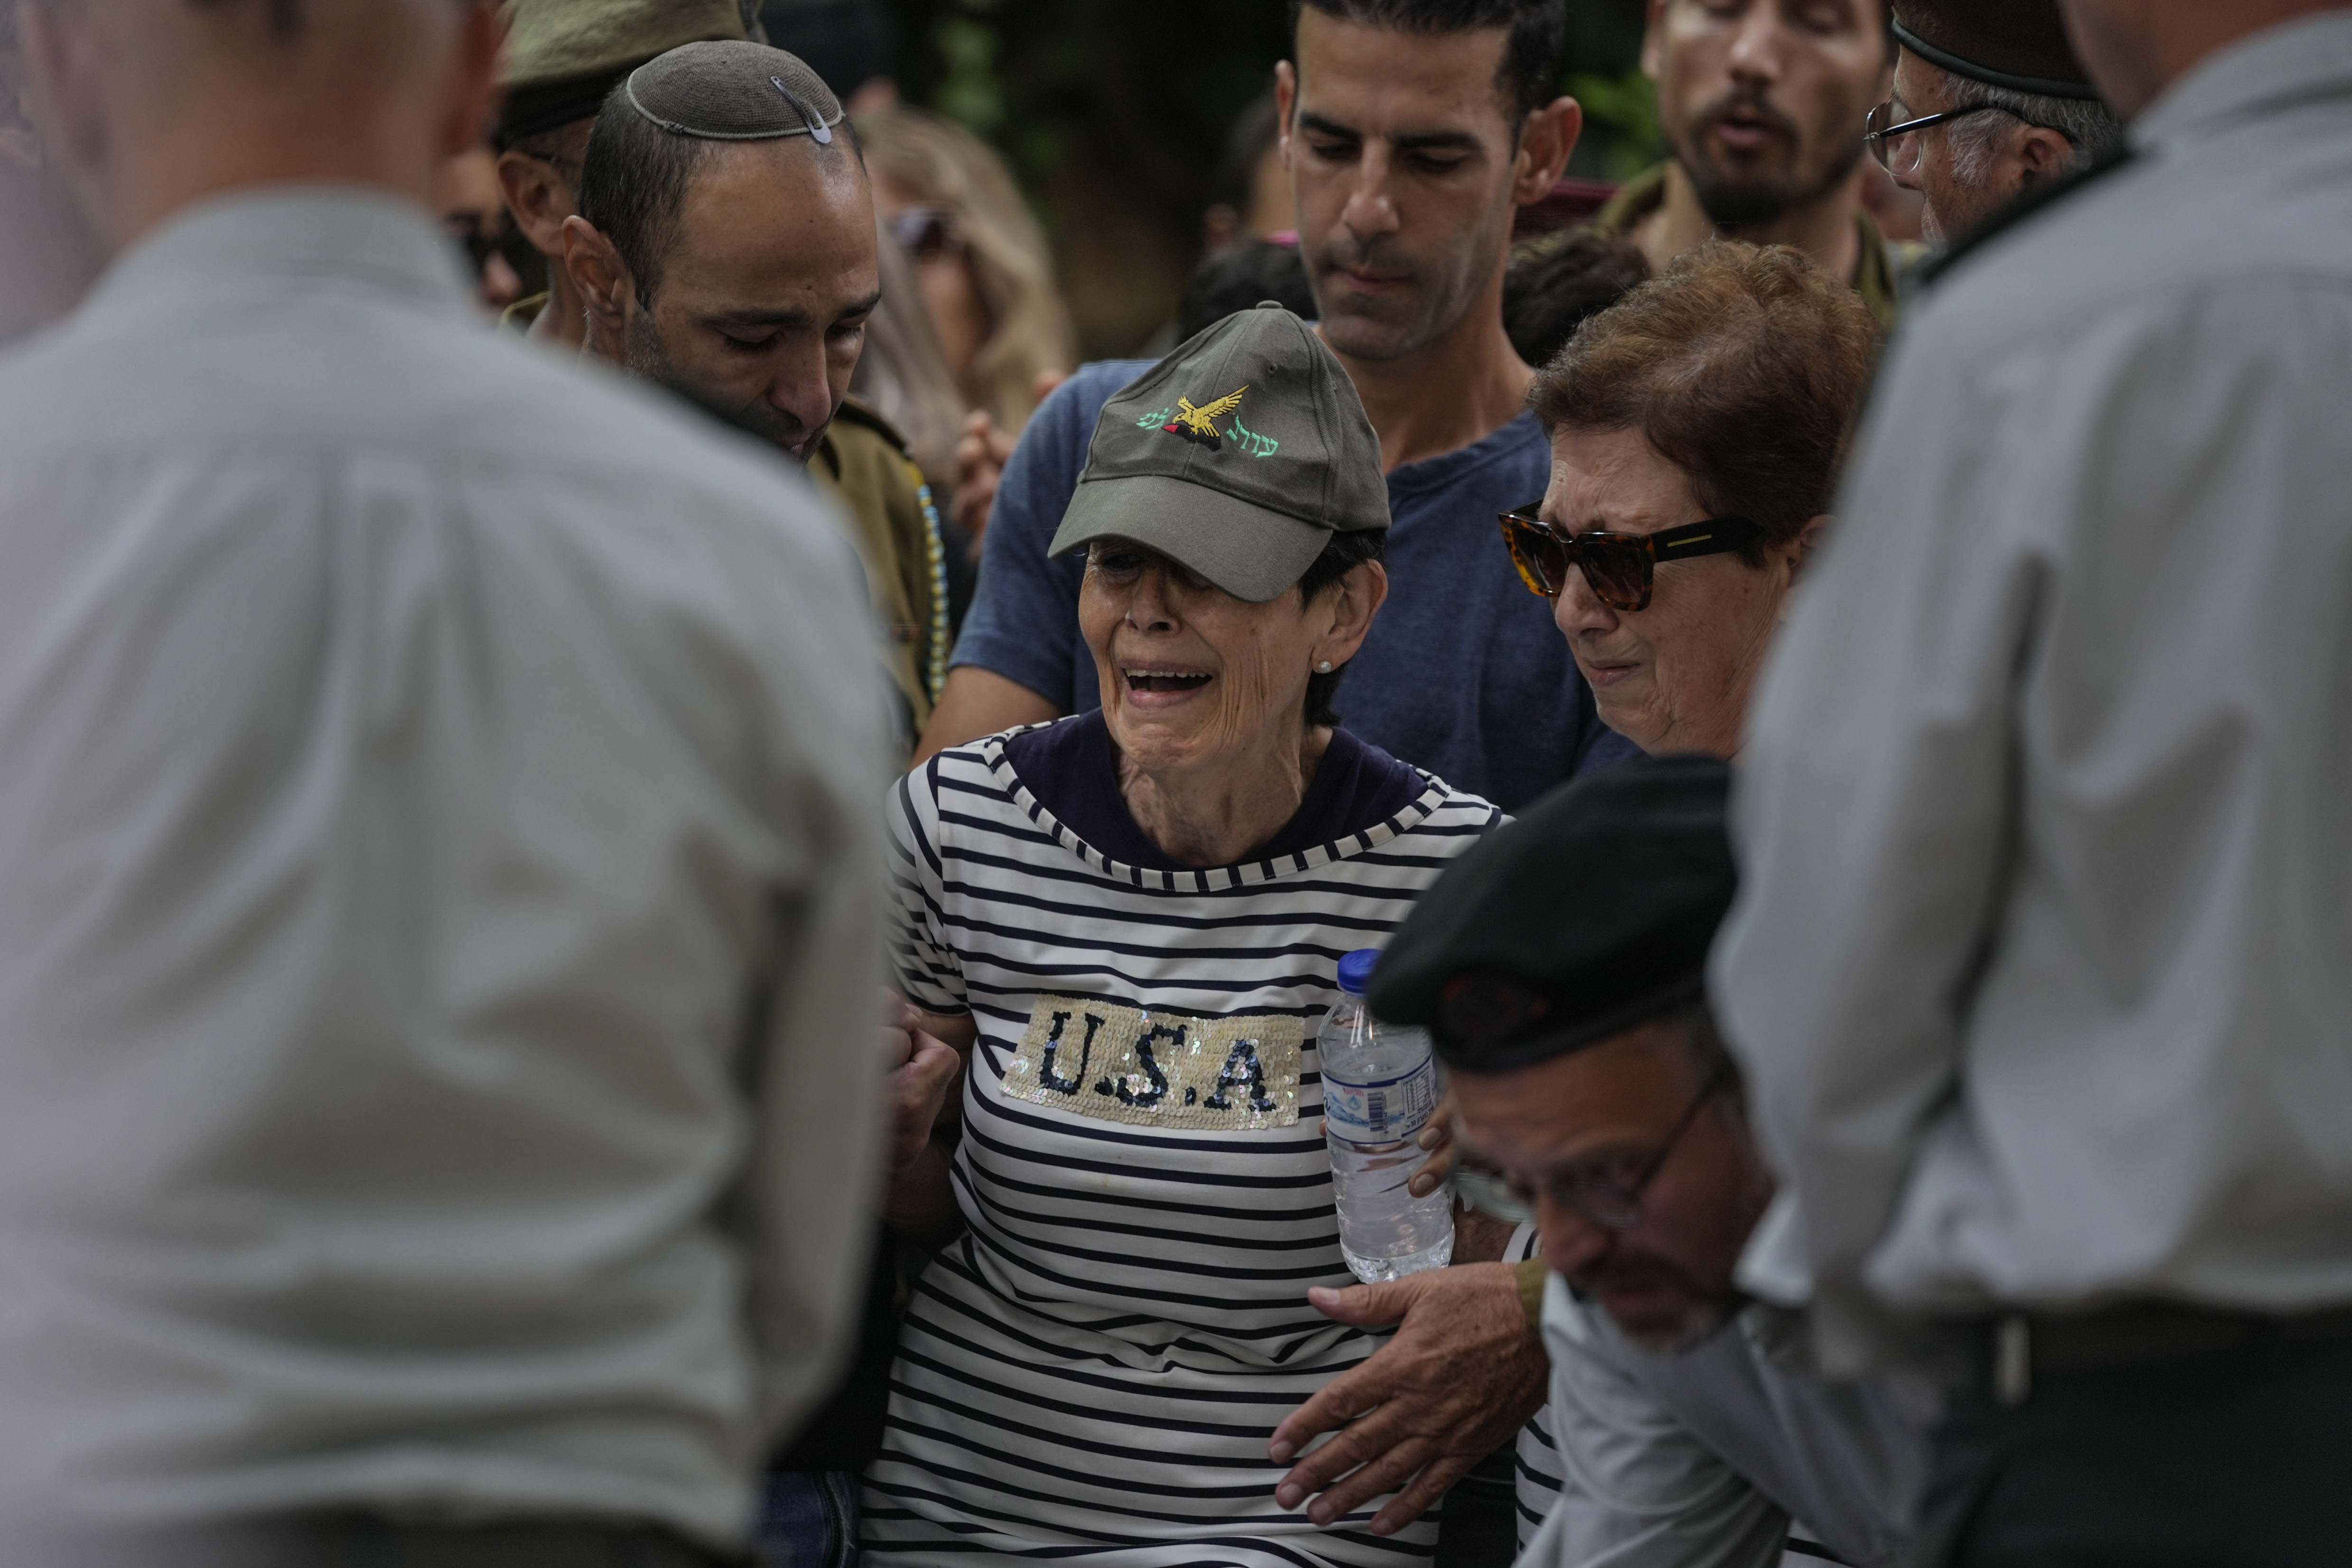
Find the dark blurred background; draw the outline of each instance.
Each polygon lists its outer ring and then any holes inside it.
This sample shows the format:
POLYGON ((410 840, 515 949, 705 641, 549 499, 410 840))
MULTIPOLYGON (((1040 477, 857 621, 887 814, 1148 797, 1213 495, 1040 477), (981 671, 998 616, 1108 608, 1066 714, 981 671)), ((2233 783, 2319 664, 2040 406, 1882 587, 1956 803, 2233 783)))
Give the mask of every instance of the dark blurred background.
MULTIPOLYGON (((1048 237, 1086 359, 1130 353, 1167 321, 1202 245, 1202 214, 1212 198, 1212 175, 1237 115, 1270 83, 1273 66, 1286 51, 1286 8, 1282 0, 1200 0, 1150 5, 1129 0, 868 0, 885 24, 900 99, 956 119, 1003 152, 1048 237)), ((1561 87, 1584 104, 1588 128, 1570 174, 1614 181, 1653 161, 1657 147, 1651 94, 1637 68, 1643 0, 1570 0, 1570 33, 1561 87)))

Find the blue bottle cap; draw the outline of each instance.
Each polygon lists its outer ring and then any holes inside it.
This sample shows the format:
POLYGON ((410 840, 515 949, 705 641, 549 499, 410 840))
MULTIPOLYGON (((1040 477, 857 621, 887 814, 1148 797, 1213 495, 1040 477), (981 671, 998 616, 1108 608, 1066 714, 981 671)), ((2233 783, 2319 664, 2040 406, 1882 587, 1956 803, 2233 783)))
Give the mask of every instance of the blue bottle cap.
POLYGON ((1342 991, 1352 995, 1362 995, 1381 955, 1381 949, 1361 949, 1346 953, 1339 961, 1338 968, 1339 985, 1342 991))

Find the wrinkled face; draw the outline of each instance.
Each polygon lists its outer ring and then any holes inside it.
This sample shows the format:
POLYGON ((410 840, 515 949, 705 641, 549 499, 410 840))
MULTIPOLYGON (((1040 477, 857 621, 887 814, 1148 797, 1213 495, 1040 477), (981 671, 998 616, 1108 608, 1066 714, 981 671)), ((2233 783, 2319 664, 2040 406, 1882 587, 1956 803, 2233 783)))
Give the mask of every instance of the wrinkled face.
POLYGON ((798 460, 805 461, 844 398, 863 345, 866 322, 880 299, 872 199, 854 152, 839 143, 822 155, 805 137, 718 144, 692 175, 649 310, 628 298, 624 346, 628 369, 730 409, 798 460))
MULTIPOLYGON (((1990 111, 1965 121, 1948 121, 1894 140, 1888 148, 1890 166, 1899 184, 1923 193, 1922 231, 1933 242, 1967 230, 2014 195, 2023 181, 2001 154, 2022 131, 2016 120, 1990 111), (1993 136, 1993 153, 1967 168, 1955 155, 1954 132, 1965 126, 1970 134, 1993 136)), ((1899 56, 1894 80, 1894 122, 1897 122, 1961 108, 1970 100, 1964 96, 1965 84, 1905 49, 1899 56)))
POLYGON ((1643 65, 1658 84, 1660 122, 1673 156, 1689 176, 1703 205, 1716 223, 1733 227, 1770 223, 1790 208, 1822 197, 1849 177, 1862 151, 1861 136, 1868 110, 1884 97, 1888 71, 1883 0, 1652 0, 1643 65))
POLYGON ((1604 1310, 1631 1338, 1655 1349, 1679 1349, 1704 1336, 1738 1306, 1734 1267, 1773 1189, 1747 1137, 1717 1104, 1706 1107, 1676 1139, 1674 1132, 1700 1089, 1674 1023, 1659 1023, 1526 1068, 1500 1074, 1452 1073, 1449 1079, 1464 1133, 1474 1150, 1496 1165, 1536 1212, 1543 1257, 1579 1296, 1604 1310), (1555 1195, 1593 1174, 1629 1184, 1672 1140, 1671 1149, 1643 1193, 1641 1224, 1622 1232, 1598 1226, 1555 1195))
MULTIPOLYGON (((1595 595, 1580 572, 1571 572, 1553 607, 1555 619, 1592 691, 1601 721, 1650 753, 1692 750, 1728 756, 1737 749, 1750 687, 1777 624, 1795 571, 1794 547, 1770 552, 1760 568, 1733 552, 1662 563, 1655 567, 1651 604, 1640 611, 1615 610, 1595 595)), ((1539 515, 1561 533, 1603 531, 1646 534, 1706 519, 1684 472, 1657 453, 1638 430, 1585 431, 1564 427, 1553 433, 1553 473, 1539 515)))
POLYGON ((1327 342, 1341 353, 1373 362, 1408 357, 1450 329, 1495 279, 1508 241, 1517 145, 1516 115, 1503 102, 1496 78, 1508 32, 1500 27, 1425 36, 1360 25, 1307 7, 1298 16, 1294 110, 1285 142, 1295 191, 1300 244, 1327 342))
POLYGON ((1338 595, 1328 593, 1308 605, 1295 586, 1272 601, 1257 605, 1237 598, 1156 552, 1118 540, 1100 540, 1090 548, 1078 606, 1081 629, 1097 665, 1103 709, 1111 736, 1127 758, 1150 772, 1230 762, 1261 747, 1295 746, 1304 721, 1306 686, 1318 646, 1332 627, 1338 595))

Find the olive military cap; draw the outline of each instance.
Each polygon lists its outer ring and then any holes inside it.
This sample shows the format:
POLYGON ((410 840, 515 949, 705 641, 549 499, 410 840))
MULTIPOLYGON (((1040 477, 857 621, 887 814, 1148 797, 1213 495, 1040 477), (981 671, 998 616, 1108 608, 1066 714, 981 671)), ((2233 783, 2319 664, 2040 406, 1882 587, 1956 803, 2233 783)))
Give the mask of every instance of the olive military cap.
POLYGON ((1309 324, 1272 301, 1227 316, 1185 342, 1113 396, 1100 414, 1084 471, 1048 554, 1064 555, 1100 538, 1122 538, 1160 552, 1244 601, 1266 603, 1297 584, 1337 531, 1387 530, 1391 521, 1379 444, 1348 374, 1309 324))
POLYGON ((501 79, 509 93, 497 134, 500 146, 595 115, 611 88, 631 70, 689 41, 756 39, 756 5, 746 0, 509 0, 506 12, 509 30, 501 64, 501 79))

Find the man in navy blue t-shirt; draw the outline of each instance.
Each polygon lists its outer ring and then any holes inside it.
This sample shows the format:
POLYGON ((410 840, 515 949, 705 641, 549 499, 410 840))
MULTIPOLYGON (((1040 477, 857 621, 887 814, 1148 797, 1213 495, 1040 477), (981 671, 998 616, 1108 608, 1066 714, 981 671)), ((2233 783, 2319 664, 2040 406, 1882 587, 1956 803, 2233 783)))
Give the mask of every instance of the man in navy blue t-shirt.
MULTIPOLYGON (((1354 19, 1349 0, 1313 0, 1301 10, 1295 57, 1276 68, 1284 147, 1297 196, 1300 243, 1327 342, 1349 373, 1381 444, 1392 518, 1386 559, 1391 594, 1338 696, 1347 728, 1392 754, 1514 811, 1580 770, 1633 751, 1601 724, 1546 602, 1520 586, 1497 532, 1498 514, 1540 498, 1549 479, 1550 451, 1524 400, 1533 375, 1505 336, 1499 306, 1512 216, 1551 186, 1577 138, 1579 113, 1570 100, 1548 101, 1560 26, 1557 7, 1538 5, 1423 5, 1429 16, 1374 25, 1354 19)), ((1076 626, 1083 556, 1047 560, 1046 549, 1072 497, 1103 405, 1148 362, 1087 364, 1041 405, 1000 478, 977 590, 919 757, 994 731, 1099 706, 1096 670, 1076 626)))

